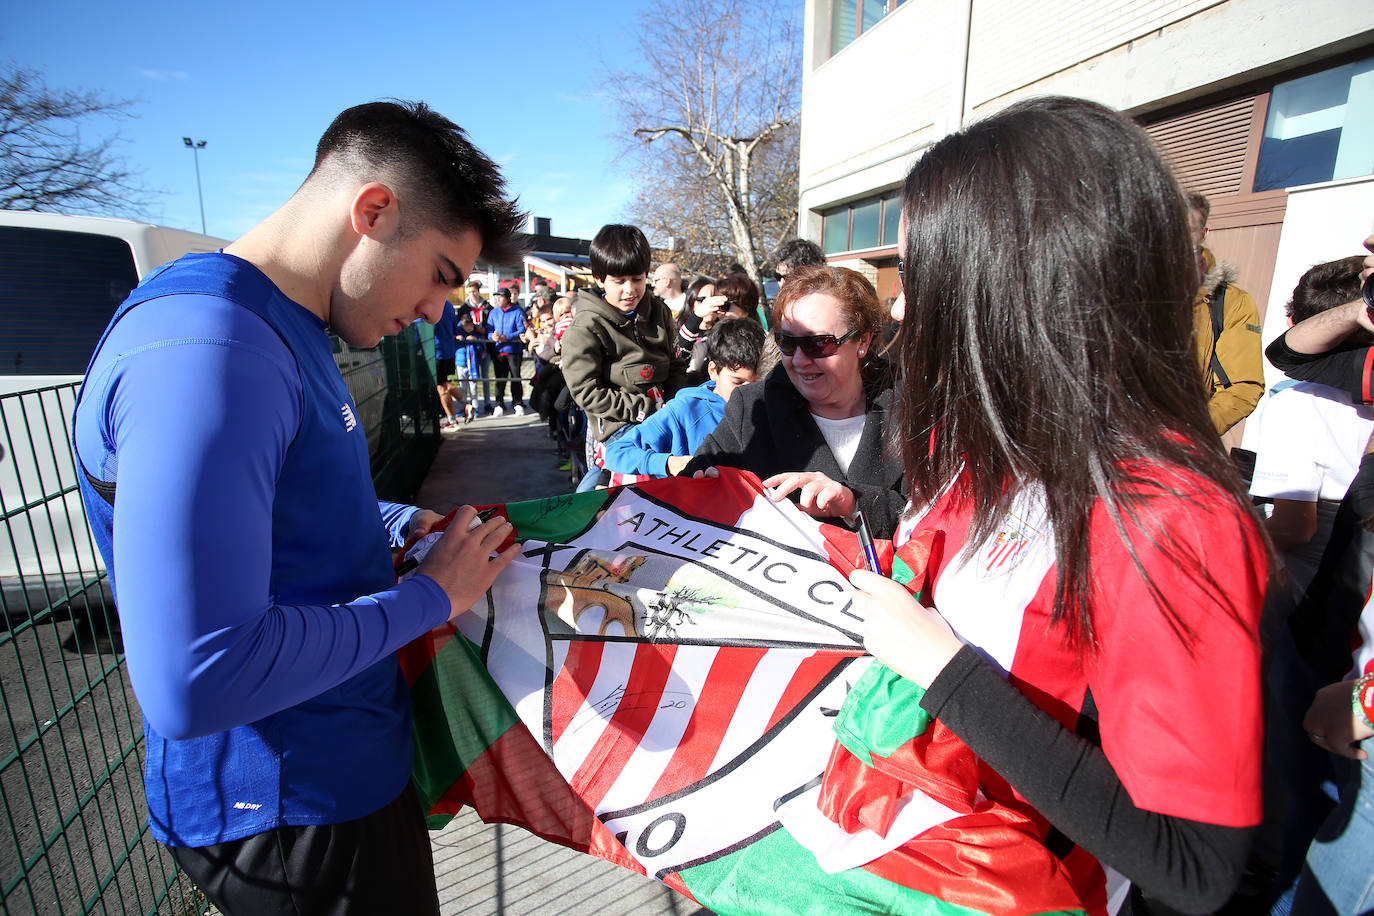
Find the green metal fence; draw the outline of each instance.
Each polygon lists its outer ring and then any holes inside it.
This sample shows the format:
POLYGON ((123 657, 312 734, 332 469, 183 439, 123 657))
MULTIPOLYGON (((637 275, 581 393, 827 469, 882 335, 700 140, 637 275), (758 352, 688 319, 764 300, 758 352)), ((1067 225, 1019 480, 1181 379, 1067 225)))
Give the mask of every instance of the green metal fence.
MULTIPOLYGON (((0 696, 7 724, 0 734, 0 912, 18 914, 163 914, 189 916, 205 912, 204 899, 149 834, 142 779, 144 749, 141 714, 127 677, 117 615, 80 499, 69 435, 77 382, 0 395, 0 617, 0 696)), ((367 433, 377 491, 386 499, 409 499, 418 488, 437 448, 439 408, 430 371, 417 348, 422 343, 413 329, 375 349, 358 351, 337 343, 336 355, 367 433)))

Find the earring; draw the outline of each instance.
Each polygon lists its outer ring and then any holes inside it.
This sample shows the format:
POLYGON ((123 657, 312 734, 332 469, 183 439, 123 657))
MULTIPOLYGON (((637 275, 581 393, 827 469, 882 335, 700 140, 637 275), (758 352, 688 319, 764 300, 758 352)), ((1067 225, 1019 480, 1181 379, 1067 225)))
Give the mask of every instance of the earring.
POLYGON ((863 357, 866 353, 865 349, 860 349, 857 354, 861 357, 863 357))

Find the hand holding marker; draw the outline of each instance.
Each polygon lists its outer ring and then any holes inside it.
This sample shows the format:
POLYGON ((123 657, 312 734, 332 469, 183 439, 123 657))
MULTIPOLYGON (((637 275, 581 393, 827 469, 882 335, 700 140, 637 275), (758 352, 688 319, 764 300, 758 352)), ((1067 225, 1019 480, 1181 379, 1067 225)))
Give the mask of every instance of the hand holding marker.
MULTIPOLYGON (((416 550, 396 568, 395 574, 398 581, 403 577, 416 569, 422 560, 426 551, 416 550)), ((468 530, 472 530, 495 516, 497 512, 497 507, 492 507, 479 512, 468 526, 468 530)))

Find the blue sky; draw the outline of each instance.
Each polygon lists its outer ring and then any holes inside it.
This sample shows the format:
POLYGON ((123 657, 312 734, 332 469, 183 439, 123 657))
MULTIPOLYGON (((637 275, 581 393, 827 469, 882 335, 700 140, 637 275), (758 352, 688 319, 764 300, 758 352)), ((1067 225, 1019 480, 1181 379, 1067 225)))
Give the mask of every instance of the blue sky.
MULTIPOLYGON (((463 2, 337 0, 328 4, 249 0, 205 4, 52 0, 13 4, 0 25, 0 61, 39 70, 52 88, 83 88, 133 100, 133 118, 120 124, 122 156, 158 194, 147 215, 152 222, 200 231, 193 158, 182 136, 209 141, 199 155, 208 233, 232 239, 288 198, 309 170, 315 142, 336 113, 350 105, 381 98, 422 99, 466 129, 475 143, 500 163, 526 210, 552 218, 555 234, 590 238, 603 223, 623 218, 633 193, 625 161, 618 162, 615 119, 599 86, 602 58, 639 60, 646 50, 633 33, 642 0, 463 2)), ((91 122, 92 137, 109 125, 91 122)))

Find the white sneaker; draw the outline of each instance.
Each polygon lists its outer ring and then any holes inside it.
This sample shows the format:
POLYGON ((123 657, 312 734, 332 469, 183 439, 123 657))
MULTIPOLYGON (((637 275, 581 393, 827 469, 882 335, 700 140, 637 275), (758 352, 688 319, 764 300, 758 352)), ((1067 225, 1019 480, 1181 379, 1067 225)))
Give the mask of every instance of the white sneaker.
POLYGON ((452 429, 456 428, 458 424, 455 418, 446 416, 441 419, 440 425, 441 429, 452 429))
POLYGON ((503 416, 505 411, 503 405, 499 404, 494 407, 492 414, 493 417, 499 417, 503 416))
POLYGON ((525 415, 525 409, 523 404, 517 404, 514 408, 514 412, 516 416, 521 416, 525 415))

